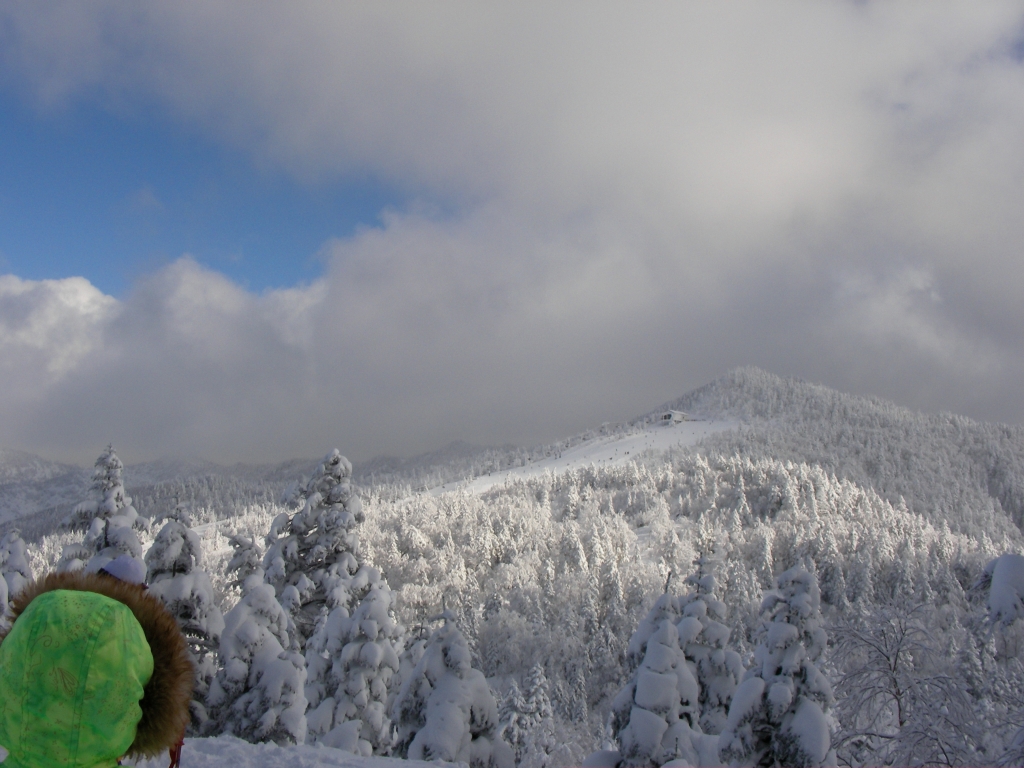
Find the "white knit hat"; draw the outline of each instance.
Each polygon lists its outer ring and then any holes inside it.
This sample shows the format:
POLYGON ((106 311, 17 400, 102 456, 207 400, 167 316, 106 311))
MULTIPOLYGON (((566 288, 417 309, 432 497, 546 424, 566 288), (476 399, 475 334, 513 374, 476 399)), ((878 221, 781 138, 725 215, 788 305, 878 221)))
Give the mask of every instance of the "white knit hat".
POLYGON ((142 584, 145 579, 147 568, 137 560, 127 554, 122 554, 102 567, 100 571, 108 574, 123 581, 135 584, 142 584))

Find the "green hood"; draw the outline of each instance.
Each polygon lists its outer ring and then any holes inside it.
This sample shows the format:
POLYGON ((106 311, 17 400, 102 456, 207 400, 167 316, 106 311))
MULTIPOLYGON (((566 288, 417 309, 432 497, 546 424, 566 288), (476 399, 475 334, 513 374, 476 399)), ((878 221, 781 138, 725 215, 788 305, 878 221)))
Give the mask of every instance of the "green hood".
POLYGON ((115 766, 132 744, 142 712, 139 702, 154 670, 154 660, 141 625, 126 605, 100 593, 59 589, 39 595, 24 610, 0 646, 0 744, 11 753, 1 768, 50 768, 57 766, 84 768, 115 766))

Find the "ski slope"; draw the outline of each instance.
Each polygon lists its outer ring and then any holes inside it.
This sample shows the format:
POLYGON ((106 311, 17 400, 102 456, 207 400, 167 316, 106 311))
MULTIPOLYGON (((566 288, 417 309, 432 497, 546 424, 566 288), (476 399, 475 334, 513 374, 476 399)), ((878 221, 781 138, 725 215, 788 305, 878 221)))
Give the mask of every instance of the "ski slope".
POLYGON ((637 431, 625 434, 598 435, 558 454, 526 465, 483 475, 468 481, 451 482, 431 488, 427 492, 433 495, 459 490, 476 494, 483 493, 494 487, 519 480, 525 480, 542 476, 546 473, 559 473, 593 465, 602 468, 620 466, 646 453, 660 453, 674 448, 694 445, 707 435, 740 427, 739 421, 724 420, 720 421, 685 421, 671 425, 649 424, 637 431))

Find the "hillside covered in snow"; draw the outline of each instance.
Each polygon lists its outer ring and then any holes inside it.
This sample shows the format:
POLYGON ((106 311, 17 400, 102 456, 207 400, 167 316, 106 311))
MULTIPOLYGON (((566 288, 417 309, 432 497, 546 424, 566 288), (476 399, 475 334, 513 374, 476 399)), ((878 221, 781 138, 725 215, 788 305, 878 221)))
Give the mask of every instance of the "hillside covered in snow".
MULTIPOLYGON (((1024 552, 1024 429, 925 414, 744 368, 645 415, 532 449, 456 446, 411 460, 377 460, 355 468, 334 451, 321 462, 227 468, 196 462, 123 467, 111 450, 102 454, 90 489, 83 480, 74 499, 10 516, 0 562, 8 584, 55 567, 84 567, 122 551, 146 565, 151 585, 186 621, 200 675, 186 757, 251 764, 354 765, 348 754, 462 761, 476 767, 599 765, 796 764, 1018 764, 1024 753, 1024 590, 1014 558, 1024 552), (252 747, 235 739, 307 746, 252 747), (74 508, 82 524, 58 528, 74 508)), ((68 473, 17 454, 0 485, 63 493, 68 473)))

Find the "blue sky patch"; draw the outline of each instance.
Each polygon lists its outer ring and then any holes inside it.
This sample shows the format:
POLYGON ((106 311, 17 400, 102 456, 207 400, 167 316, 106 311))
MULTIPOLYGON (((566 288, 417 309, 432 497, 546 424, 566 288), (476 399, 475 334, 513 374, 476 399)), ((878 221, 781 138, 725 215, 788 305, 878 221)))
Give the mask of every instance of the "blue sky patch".
POLYGON ((380 212, 386 207, 402 207, 403 201, 394 191, 367 179, 305 185, 281 171, 255 165, 246 155, 209 142, 172 123, 148 115, 114 116, 96 107, 79 106, 56 113, 36 113, 8 94, 0 94, 0 239, 0 273, 12 273, 24 279, 61 278, 79 274, 110 295, 120 296, 141 276, 186 253, 255 292, 314 280, 323 269, 317 253, 328 238, 349 236, 360 227, 378 225, 380 212))

